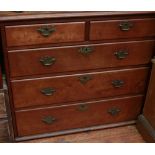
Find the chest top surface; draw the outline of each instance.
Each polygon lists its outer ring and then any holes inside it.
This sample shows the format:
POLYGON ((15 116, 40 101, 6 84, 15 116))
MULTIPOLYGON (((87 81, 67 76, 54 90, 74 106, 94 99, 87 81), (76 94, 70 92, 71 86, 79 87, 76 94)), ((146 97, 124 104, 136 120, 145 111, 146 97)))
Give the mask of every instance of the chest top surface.
POLYGON ((1 11, 0 14, 0 22, 13 21, 25 20, 40 19, 47 19, 64 18, 70 18, 75 17, 79 18, 88 17, 100 17, 121 16, 125 16, 130 15, 128 16, 143 15, 149 15, 154 14, 155 16, 155 12, 153 11, 118 11, 71 11, 51 11, 1 11))

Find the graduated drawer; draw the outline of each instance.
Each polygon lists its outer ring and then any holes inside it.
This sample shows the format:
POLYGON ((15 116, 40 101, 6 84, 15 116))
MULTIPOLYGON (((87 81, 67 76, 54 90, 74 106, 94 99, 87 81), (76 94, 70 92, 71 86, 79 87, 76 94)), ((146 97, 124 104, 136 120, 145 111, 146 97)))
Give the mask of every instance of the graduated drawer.
POLYGON ((93 99, 98 98, 114 96, 126 94, 131 94, 144 93, 146 83, 149 69, 146 67, 141 67, 143 68, 128 69, 108 71, 102 72, 98 72, 83 74, 67 75, 63 76, 49 77, 35 79, 19 80, 15 80, 11 82, 13 96, 14 104, 15 108, 18 108, 39 105, 53 105, 64 104, 62 103, 68 104, 73 101, 93 99))
POLYGON ((16 117, 16 120, 18 136, 26 136, 36 134, 47 133, 66 130, 71 129, 81 128, 93 126, 119 122, 134 120, 140 112, 143 101, 143 96, 133 96, 131 97, 117 98, 106 100, 97 101, 78 104, 66 106, 58 107, 52 107, 28 110, 19 111, 15 113, 16 117))
POLYGON ((90 24, 90 40, 99 40, 110 39, 127 38, 142 37, 146 37, 155 36, 155 28, 154 30, 155 24, 155 20, 154 18, 152 19, 134 19, 120 20, 116 20, 98 21, 91 21, 90 24))
POLYGON ((41 24, 27 25, 7 26, 5 27, 6 35, 7 46, 10 47, 19 46, 47 44, 57 43, 70 42, 84 41, 85 35, 85 22, 70 22, 66 23, 61 23, 41 24))
POLYGON ((69 71, 74 71, 85 70, 105 68, 110 67, 115 67, 133 65, 145 64, 149 63, 153 54, 155 45, 155 41, 136 41, 132 42, 126 42, 112 43, 98 44, 83 46, 63 47, 43 49, 25 50, 21 50, 9 51, 8 55, 9 59, 10 73, 12 78, 13 77, 43 74, 64 72, 69 71))

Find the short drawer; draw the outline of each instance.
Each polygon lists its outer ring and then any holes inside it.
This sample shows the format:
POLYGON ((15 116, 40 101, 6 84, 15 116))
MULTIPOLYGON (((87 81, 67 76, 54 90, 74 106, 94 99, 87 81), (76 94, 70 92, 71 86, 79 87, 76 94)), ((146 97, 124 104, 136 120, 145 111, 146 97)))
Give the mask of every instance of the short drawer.
POLYGON ((70 22, 68 23, 57 23, 45 24, 27 25, 7 26, 5 27, 6 35, 7 46, 9 47, 29 45, 34 45, 49 44, 56 43, 73 42, 84 41, 85 35, 85 22, 70 22))
POLYGON ((117 20, 99 21, 91 21, 90 26, 90 40, 97 40, 114 39, 128 38, 141 37, 148 37, 155 36, 155 28, 154 30, 155 24, 155 20, 154 18, 152 19, 135 19, 121 20, 117 20))
POLYGON ((9 61, 10 71, 11 77, 26 76, 34 75, 45 74, 74 71, 87 70, 94 69, 98 69, 110 67, 115 67, 133 65, 146 64, 150 62, 152 56, 155 49, 155 41, 142 41, 126 42, 112 43, 98 44, 83 46, 64 47, 58 48, 39 49, 29 50, 23 50, 9 51, 8 56, 9 54, 9 61))
POLYGON ((48 133, 53 132, 60 131, 77 128, 81 128, 99 125, 101 125, 119 122, 128 121, 136 119, 138 114, 140 113, 141 107, 143 103, 143 96, 131 96, 133 97, 116 98, 114 99, 97 101, 84 103, 73 105, 58 107, 55 108, 49 107, 45 109, 39 109, 20 111, 16 112, 16 120, 18 136, 26 136, 36 134, 48 133))
POLYGON ((13 95, 14 103, 15 108, 18 108, 39 105, 56 105, 64 103, 68 104, 73 101, 93 99, 98 98, 114 96, 126 94, 131 94, 144 93, 146 83, 149 69, 146 66, 141 68, 129 69, 100 72, 89 73, 85 74, 80 74, 61 76, 41 78, 35 79, 19 80, 15 80, 11 82, 13 95))

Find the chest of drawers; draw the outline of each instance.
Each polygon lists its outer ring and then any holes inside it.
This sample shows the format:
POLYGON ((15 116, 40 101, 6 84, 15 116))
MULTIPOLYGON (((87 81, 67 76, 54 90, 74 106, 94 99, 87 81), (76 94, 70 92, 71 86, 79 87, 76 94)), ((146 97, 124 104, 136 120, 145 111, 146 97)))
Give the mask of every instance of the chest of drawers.
POLYGON ((10 121, 12 124, 12 135, 14 140, 18 141, 70 133, 118 126, 135 123, 136 118, 141 112, 145 97, 148 79, 150 74, 150 61, 154 55, 155 43, 155 13, 153 12, 24 12, 20 13, 12 12, 2 12, 0 19, 6 71, 10 100, 10 121))

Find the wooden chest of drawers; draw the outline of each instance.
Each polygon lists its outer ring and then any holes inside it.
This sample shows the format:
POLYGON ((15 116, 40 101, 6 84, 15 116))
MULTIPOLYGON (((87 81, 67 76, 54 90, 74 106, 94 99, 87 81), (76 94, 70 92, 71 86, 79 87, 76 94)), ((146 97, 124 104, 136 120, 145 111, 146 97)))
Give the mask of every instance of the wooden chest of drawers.
POLYGON ((69 133, 117 126, 134 123, 140 113, 143 106, 148 80, 150 73, 150 60, 154 54, 155 46, 155 13, 153 12, 58 12, 41 12, 25 12, 21 13, 11 12, 2 12, 0 17, 1 25, 1 32, 3 41, 7 80, 9 88, 10 104, 10 110, 13 128, 13 139, 17 141, 69 133))

